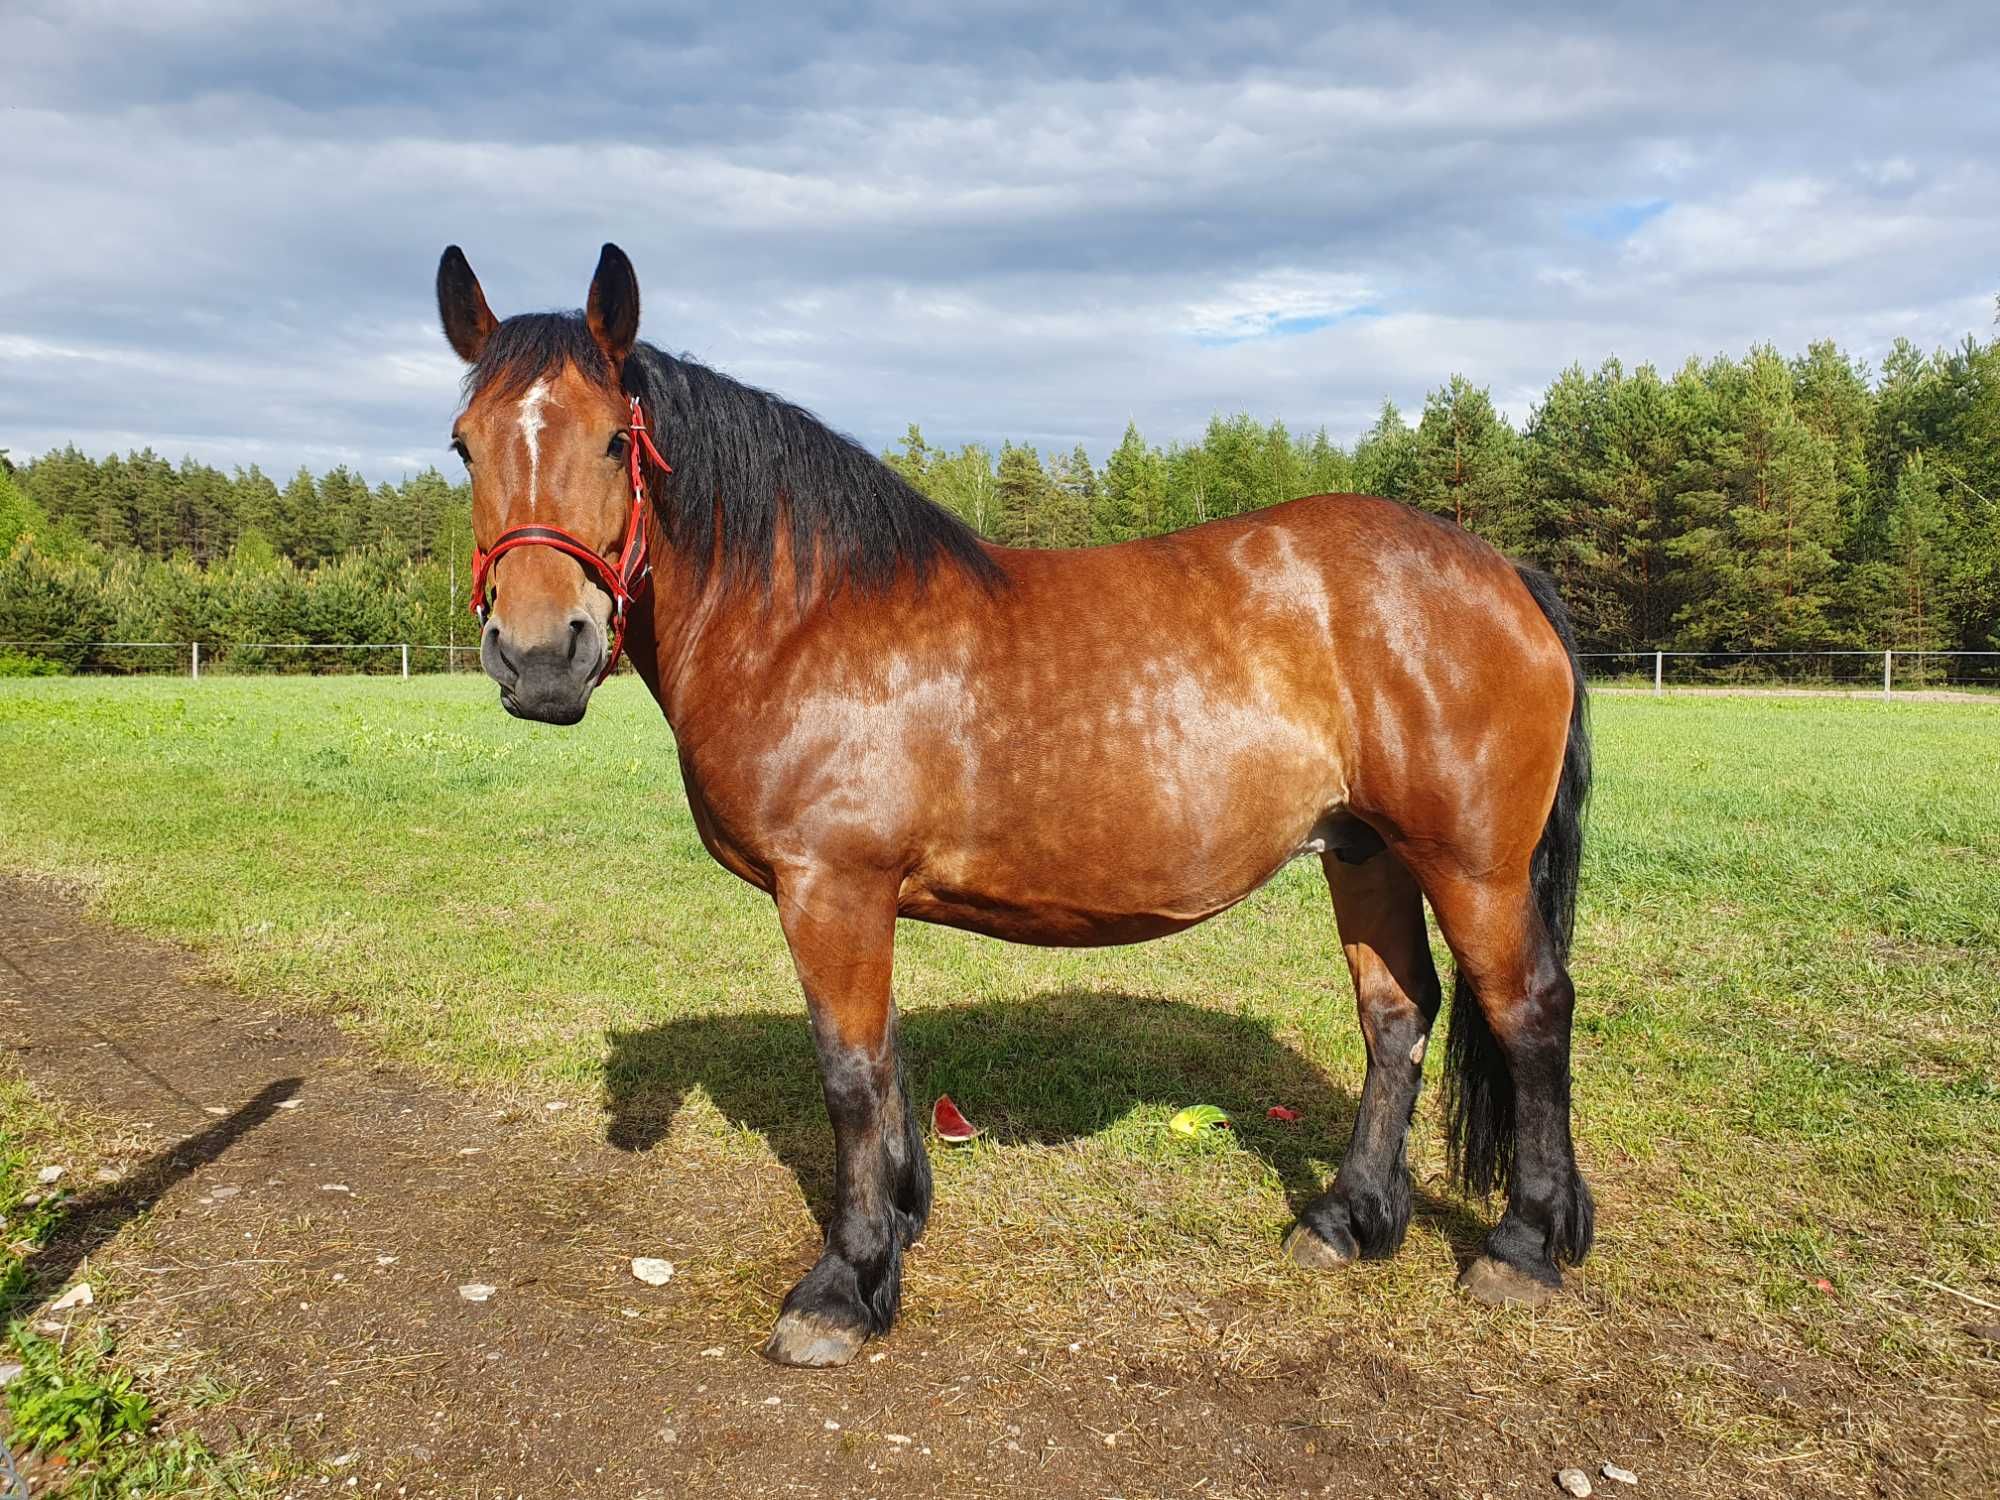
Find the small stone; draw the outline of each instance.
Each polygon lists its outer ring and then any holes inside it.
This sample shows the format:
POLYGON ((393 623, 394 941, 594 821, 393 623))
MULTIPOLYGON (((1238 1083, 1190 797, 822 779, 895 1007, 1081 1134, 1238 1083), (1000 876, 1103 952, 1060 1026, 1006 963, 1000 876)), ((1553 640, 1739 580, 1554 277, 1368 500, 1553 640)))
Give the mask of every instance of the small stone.
POLYGON ((701 1358, 723 1358, 726 1352, 722 1346, 712 1346, 701 1351, 701 1358))
POLYGON ((9 1385, 23 1373, 25 1367, 19 1362, 0 1363, 0 1388, 4 1388, 9 1385))
POLYGON ((458 1285, 457 1290, 461 1298, 469 1302, 478 1303, 486 1302, 497 1294, 497 1286, 481 1283, 458 1285))
POLYGON ((58 1165, 51 1165, 41 1168, 37 1175, 38 1184, 44 1186, 50 1186, 56 1183, 63 1177, 65 1169, 58 1165))
POLYGON ((303 1101, 295 1098, 276 1102, 276 1108, 289 1110, 299 1108, 303 1101))
POLYGON ((347 1194, 351 1194, 352 1190, 349 1186, 343 1183, 324 1183, 320 1185, 320 1191, 347 1194))
POLYGON ((887 1433, 884 1438, 888 1443, 898 1446, 907 1446, 912 1444, 913 1439, 906 1435, 895 1433, 887 1433))
POLYGON ((620 1309, 620 1315, 628 1319, 635 1319, 643 1315, 640 1310, 635 1308, 625 1307, 620 1309))
MULTIPOLYGON (((840 1431, 841 1423, 831 1419, 826 1419, 822 1424, 825 1431, 832 1432, 840 1431)), ((5 1369, 10 1368, 18 1374, 21 1368, 18 1364, 10 1367, 0 1367, 0 1384, 4 1384, 5 1378, 11 1378, 5 1376, 5 1369)))
POLYGON ((1556 1481, 1563 1490, 1578 1500, 1587 1500, 1593 1493, 1593 1488, 1588 1478, 1582 1470, 1573 1467, 1561 1470, 1556 1477, 1556 1481))
POLYGON ((568 1101, 554 1100, 546 1103, 543 1107, 546 1112, 558 1112, 568 1108, 568 1101))
POLYGON ((240 1186, 232 1185, 217 1186, 211 1189, 209 1195, 213 1199, 219 1201, 231 1198, 239 1194, 241 1190, 240 1186))
POLYGON ((50 1305, 50 1312, 61 1312, 84 1306, 91 1306, 94 1302, 94 1293, 90 1283, 81 1281, 50 1305))
POLYGON ((2000 1345, 2000 1323, 1968 1325, 1966 1331, 1974 1340, 1993 1345, 2000 1345))
POLYGON ((204 1112, 210 1115, 219 1117, 227 1115, 229 1111, 225 1108, 218 1106, 203 1106, 204 1112))
POLYGON ((397 1263, 400 1257, 395 1255, 378 1255, 376 1258, 376 1264, 380 1267, 385 1267, 397 1263))
POLYGON ((1637 1486, 1639 1477, 1634 1472, 1606 1461, 1601 1467, 1601 1475, 1606 1479, 1620 1484, 1637 1486))
POLYGON ((673 1277, 675 1268, 671 1262, 663 1259, 648 1257, 638 1257, 631 1260, 630 1269, 635 1278, 648 1285, 656 1287, 664 1285, 673 1277))
POLYGON ((775 1407, 781 1405, 781 1398, 777 1396, 772 1396, 765 1399, 763 1404, 769 1407, 775 1407))
POLYGON ((676 1429, 669 1427, 661 1429, 660 1436, 663 1443, 670 1446, 677 1444, 678 1436, 676 1429))
POLYGON ((344 1468, 354 1463, 358 1457, 358 1451, 351 1451, 331 1459, 332 1466, 336 1468, 344 1468))

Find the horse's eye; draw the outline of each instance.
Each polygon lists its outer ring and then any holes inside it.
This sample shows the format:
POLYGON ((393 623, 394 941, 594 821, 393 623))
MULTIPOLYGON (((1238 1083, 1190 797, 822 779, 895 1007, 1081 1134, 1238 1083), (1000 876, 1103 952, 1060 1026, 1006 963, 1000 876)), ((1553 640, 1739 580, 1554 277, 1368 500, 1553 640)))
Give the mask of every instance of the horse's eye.
POLYGON ((454 436, 451 441, 450 447, 467 467, 471 466, 472 460, 468 450, 462 439, 454 436))
POLYGON ((623 461, 629 449, 629 437, 625 432, 614 433, 611 438, 607 450, 607 456, 615 460, 623 461))

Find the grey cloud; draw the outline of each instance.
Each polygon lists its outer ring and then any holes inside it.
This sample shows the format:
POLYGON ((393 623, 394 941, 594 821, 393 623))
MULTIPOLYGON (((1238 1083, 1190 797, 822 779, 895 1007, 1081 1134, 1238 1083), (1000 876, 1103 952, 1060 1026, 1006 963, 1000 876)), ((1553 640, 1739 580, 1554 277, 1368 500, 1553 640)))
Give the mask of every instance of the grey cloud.
POLYGON ((1192 434, 1211 410, 1243 408, 1351 436, 1385 394, 1408 406, 1457 368, 1516 411, 1569 359, 1656 359, 1832 334, 1867 353, 1897 333, 1940 342, 1985 324, 1994 288, 1995 47, 1978 6, 1936 7, 1919 26, 1888 12, 1725 6, 1516 7, 1497 22, 1468 6, 1423 6, 1396 16, 1295 5, 1246 14, 1214 5, 1008 6, 936 21, 915 5, 873 5, 832 20, 814 9, 617 6, 555 17, 545 5, 366 4, 321 10, 159 0, 149 8, 46 3, 0 17, 0 44, 16 59, 0 178, 12 221, 0 249, 0 444, 26 454, 66 439, 284 466, 344 459, 383 476, 435 455, 456 387, 429 308, 429 278, 443 243, 464 243, 500 311, 578 303, 600 239, 632 252, 647 294, 647 336, 784 391, 878 446, 916 419, 936 441, 1015 436, 1105 450, 1130 416, 1156 439, 1192 434), (1619 204, 1667 205, 1625 236, 1584 231, 1619 204))

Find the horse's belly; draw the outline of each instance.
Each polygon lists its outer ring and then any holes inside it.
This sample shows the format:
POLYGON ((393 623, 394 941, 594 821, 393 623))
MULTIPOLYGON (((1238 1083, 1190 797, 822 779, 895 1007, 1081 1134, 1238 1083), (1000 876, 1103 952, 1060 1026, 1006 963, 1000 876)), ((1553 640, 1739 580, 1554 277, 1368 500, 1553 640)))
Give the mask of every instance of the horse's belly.
POLYGON ((1008 941, 1044 946, 1107 946, 1136 943, 1171 934, 1196 923, 1212 913, 1190 916, 1166 913, 1108 912, 1042 902, 1012 902, 985 895, 924 891, 906 897, 901 909, 904 916, 1008 941))
POLYGON ((1322 821, 1308 815, 1287 820, 1292 826, 1203 848, 1163 844, 1094 844, 1088 839, 1055 842, 1021 840, 939 850, 906 880, 900 905, 903 915, 1013 941, 1056 946, 1095 946, 1134 943, 1178 932, 1233 906, 1274 876, 1290 859, 1325 848, 1322 821))

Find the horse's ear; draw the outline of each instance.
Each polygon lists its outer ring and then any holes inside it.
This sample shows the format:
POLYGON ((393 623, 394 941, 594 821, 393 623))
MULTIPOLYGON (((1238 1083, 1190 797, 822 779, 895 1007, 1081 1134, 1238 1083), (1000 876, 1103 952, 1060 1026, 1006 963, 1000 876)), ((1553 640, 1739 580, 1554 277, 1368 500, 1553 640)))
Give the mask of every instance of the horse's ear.
POLYGON ((490 310, 476 276, 459 247, 453 244, 444 251, 439 264, 436 285, 439 313, 444 333, 450 345, 468 364, 476 362, 499 321, 490 310))
POLYGON ((606 243, 602 248, 599 262, 590 287, 586 313, 589 329, 615 368, 621 368, 637 340, 640 317, 640 300, 636 273, 624 252, 614 244, 606 243))

